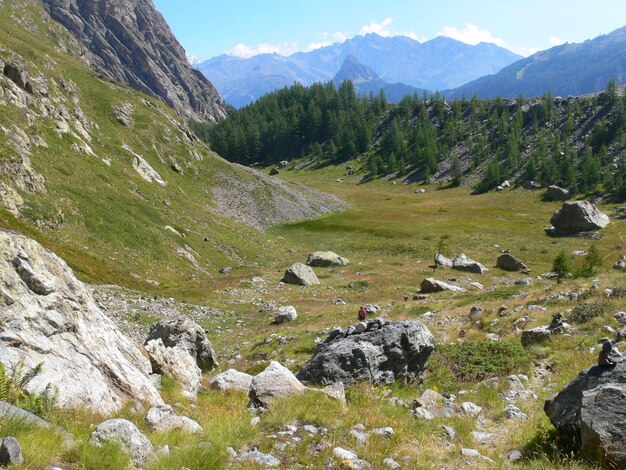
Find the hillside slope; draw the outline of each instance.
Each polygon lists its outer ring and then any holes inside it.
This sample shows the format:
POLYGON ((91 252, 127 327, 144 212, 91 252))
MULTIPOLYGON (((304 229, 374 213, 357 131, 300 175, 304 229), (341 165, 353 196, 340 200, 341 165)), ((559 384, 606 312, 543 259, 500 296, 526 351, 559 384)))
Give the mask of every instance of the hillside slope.
POLYGON ((214 122, 226 116, 224 104, 216 89, 204 76, 189 65, 183 48, 173 35, 168 25, 150 0, 107 0, 83 1, 41 0, 53 19, 69 30, 92 54, 85 56, 90 64, 106 75, 145 93, 159 97, 187 119, 214 122))
POLYGON ((153 98, 101 76, 75 59, 82 47, 66 31, 49 18, 38 1, 22 0, 0 6, 0 107, 0 226, 28 233, 67 259, 83 276, 94 281, 154 287, 147 283, 169 286, 183 280, 205 281, 223 265, 235 266, 269 262, 272 258, 268 245, 280 251, 280 246, 255 229, 280 221, 300 219, 343 207, 341 202, 333 197, 280 182, 258 172, 230 164, 213 153, 193 135, 173 110, 153 98))
POLYGON ((495 74, 483 77, 445 93, 450 98, 470 97, 474 94, 481 98, 493 98, 497 96, 515 98, 521 94, 527 97, 540 96, 549 91, 556 96, 580 95, 603 90, 607 82, 614 77, 620 85, 626 83, 626 26, 613 32, 582 43, 565 44, 540 52, 514 63, 495 74))

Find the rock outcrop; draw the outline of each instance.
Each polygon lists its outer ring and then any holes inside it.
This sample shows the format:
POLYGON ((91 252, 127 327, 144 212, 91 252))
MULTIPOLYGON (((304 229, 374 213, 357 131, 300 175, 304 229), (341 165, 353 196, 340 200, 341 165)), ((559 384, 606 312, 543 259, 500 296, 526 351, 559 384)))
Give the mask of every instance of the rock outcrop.
POLYGON ((189 65, 184 50, 172 33, 166 22, 150 0, 97 0, 86 2, 75 0, 41 0, 53 19, 69 30, 92 54, 88 61, 102 73, 140 91, 160 98, 185 118, 203 121, 215 122, 227 116, 225 106, 216 89, 204 76, 189 65))
POLYGON ((97 306, 88 288, 78 281, 65 262, 33 240, 13 232, 0 230, 0 361, 9 368, 22 361, 26 367, 32 368, 42 363, 42 372, 31 382, 36 390, 49 383, 58 389, 59 403, 62 407, 85 407, 99 413, 108 414, 117 411, 126 399, 136 399, 154 405, 163 404, 159 394, 149 378, 150 364, 137 348, 97 306))
POLYGON ((309 255, 306 263, 308 266, 317 267, 344 266, 349 265, 349 260, 331 251, 318 251, 309 255))
POLYGON ((574 449, 579 449, 587 456, 605 463, 609 460, 617 469, 626 467, 626 408, 626 362, 620 361, 614 366, 594 366, 584 371, 563 389, 545 402, 544 410, 557 430, 558 435, 562 442, 574 449))
POLYGON ((316 347, 316 351, 310 361, 297 374, 297 379, 316 384, 326 384, 338 382, 348 385, 362 381, 377 384, 389 384, 399 379, 410 381, 420 377, 424 371, 427 360, 434 349, 435 338, 422 323, 416 320, 394 322, 381 319, 374 319, 345 329, 337 329, 330 333, 327 339, 316 347))
POLYGON ((319 280, 314 271, 310 267, 300 263, 295 263, 285 271, 282 282, 289 284, 294 284, 304 286, 308 286, 320 284, 319 280))
POLYGON ((587 201, 570 201, 563 204, 562 208, 553 215, 550 222, 558 232, 565 233, 572 233, 596 230, 604 228, 609 224, 610 220, 608 216, 597 209, 595 205, 587 201))

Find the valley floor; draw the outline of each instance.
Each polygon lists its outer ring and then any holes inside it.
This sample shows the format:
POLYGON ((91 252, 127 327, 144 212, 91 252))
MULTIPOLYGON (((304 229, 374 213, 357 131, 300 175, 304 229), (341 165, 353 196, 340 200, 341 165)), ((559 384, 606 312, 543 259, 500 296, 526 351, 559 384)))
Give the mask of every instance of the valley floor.
MULTIPOLYGON (((256 447, 280 460, 280 468, 341 468, 346 463, 332 453, 335 447, 350 449, 375 468, 390 468, 390 457, 404 468, 595 468, 582 458, 558 450, 554 430, 543 411, 544 400, 597 360, 599 338, 620 327, 612 314, 626 308, 625 298, 608 298, 606 289, 624 288, 624 274, 611 268, 624 250, 624 221, 613 219, 596 244, 604 261, 595 278, 570 278, 560 284, 544 278, 558 252, 563 249, 576 267, 582 264, 583 257, 569 254, 590 249, 591 240, 575 238, 551 238, 545 233, 551 216, 561 203, 541 201, 542 192, 517 189, 471 197, 467 189, 396 184, 385 180, 359 185, 344 176, 344 167, 332 167, 312 172, 281 172, 280 179, 302 182, 347 200, 351 209, 314 220, 273 227, 267 237, 277 239, 287 257, 274 260, 270 266, 233 266, 232 272, 146 295, 111 287, 95 287, 97 301, 137 343, 141 344, 151 323, 176 311, 201 323, 218 353, 222 370, 233 368, 255 375, 274 359, 295 372, 309 359, 319 341, 334 327, 355 324, 358 308, 369 303, 380 307, 374 315, 393 320, 420 319, 434 333, 438 347, 431 357, 423 383, 385 387, 356 386, 347 391, 347 406, 311 394, 278 400, 257 424, 252 424, 246 395, 202 391, 194 404, 180 395, 175 383, 165 382, 162 392, 167 403, 180 403, 180 412, 201 423, 205 432, 191 437, 176 432, 148 434, 155 447, 168 443, 171 453, 152 462, 148 468, 251 468, 249 463, 232 462, 227 447, 239 452, 256 447), (602 305, 602 315, 575 325, 571 335, 562 335, 523 350, 520 345, 521 330, 549 324, 554 313, 563 312, 567 319, 575 307, 582 305, 602 305), (316 250, 331 250, 350 259, 349 266, 338 268, 314 268, 322 284, 302 288, 279 283, 285 268, 316 250), (450 418, 420 419, 412 415, 411 402, 435 391, 458 405, 469 401, 483 408, 479 414, 456 413, 450 418), (462 253, 483 263, 490 271, 482 275, 433 268, 433 255, 439 246, 447 257, 462 253), (442 292, 414 300, 423 278, 454 279, 469 290, 465 293, 442 292), (496 258, 506 248, 532 269, 530 274, 508 273, 495 267, 496 258), (271 324, 276 306, 293 305, 299 314, 295 321, 279 325, 271 324), (506 419, 503 409, 513 403, 530 418, 519 420, 506 419), (476 359, 470 371, 460 367, 459 354, 476 359), (376 435, 371 429, 393 427, 393 435, 376 435), (365 425, 366 436, 360 443, 354 426, 365 425), (484 458, 461 454, 465 448, 477 449, 484 458), (482 315, 469 317, 473 306, 482 308, 482 315), (512 450, 520 450, 521 460, 510 460, 512 450)), ((79 443, 77 451, 63 452, 58 436, 42 437, 41 432, 12 423, 2 423, 2 433, 15 435, 21 441, 30 469, 58 464, 64 468, 118 468, 127 464, 118 449, 93 449, 84 442, 100 418, 79 412, 58 414, 53 420, 70 431, 79 443)), ((145 430, 143 416, 128 409, 120 413, 145 430)), ((612 215, 613 205, 601 205, 602 212, 612 215)))

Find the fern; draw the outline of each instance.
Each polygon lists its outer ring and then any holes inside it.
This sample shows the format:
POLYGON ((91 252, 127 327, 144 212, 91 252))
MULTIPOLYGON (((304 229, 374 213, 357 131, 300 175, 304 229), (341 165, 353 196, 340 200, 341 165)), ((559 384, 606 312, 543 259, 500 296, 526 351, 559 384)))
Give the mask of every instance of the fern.
POLYGON ((21 359, 8 371, 5 365, 0 362, 0 400, 7 402, 43 417, 47 416, 56 406, 58 397, 57 390, 48 383, 41 392, 29 392, 26 387, 42 372, 42 363, 28 370, 21 359))

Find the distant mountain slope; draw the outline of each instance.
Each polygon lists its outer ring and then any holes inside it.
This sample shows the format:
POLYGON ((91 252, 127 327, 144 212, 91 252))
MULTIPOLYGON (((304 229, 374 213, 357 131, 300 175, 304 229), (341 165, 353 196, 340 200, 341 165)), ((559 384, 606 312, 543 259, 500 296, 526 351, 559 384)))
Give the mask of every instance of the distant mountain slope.
POLYGON ((227 102, 237 107, 250 103, 264 94, 295 82, 306 85, 331 80, 338 72, 348 55, 352 55, 362 63, 368 65, 386 83, 403 83, 410 86, 432 90, 440 90, 452 88, 482 76, 497 72, 521 57, 492 44, 483 43, 473 46, 449 38, 441 37, 422 43, 404 36, 382 37, 376 34, 368 34, 306 53, 302 52, 285 57, 274 54, 261 55, 246 59, 223 55, 199 64, 197 68, 215 84, 227 102))
POLYGON ((168 25, 150 0, 41 0, 53 19, 68 29, 92 54, 93 65, 105 74, 140 91, 160 98, 185 118, 214 122, 226 116, 225 107, 216 89, 208 80, 189 65, 184 50, 172 33, 168 25))
POLYGON ((407 95, 411 95, 417 92, 420 96, 426 91, 400 83, 391 84, 384 81, 368 66, 362 63, 353 55, 349 54, 338 72, 333 79, 334 86, 339 87, 344 80, 351 80, 358 95, 378 94, 382 89, 388 101, 393 102, 397 102, 407 95))
POLYGON ((626 83, 626 26, 608 34, 577 44, 566 44, 546 50, 514 63, 496 74, 484 77, 445 93, 447 97, 458 98, 475 94, 482 98, 505 97, 515 97, 521 94, 527 97, 541 96, 549 90, 554 95, 564 96, 585 94, 603 90, 611 78, 616 78, 619 84, 626 83))

